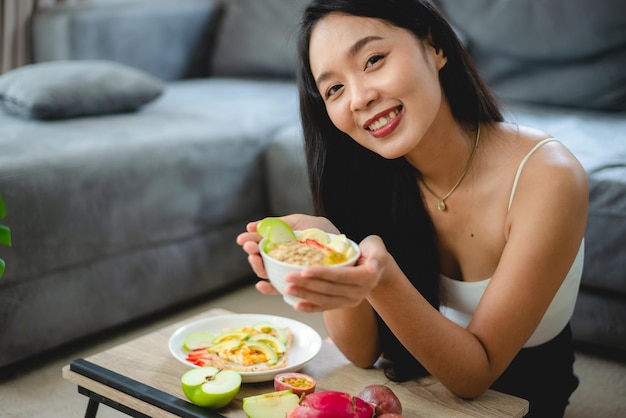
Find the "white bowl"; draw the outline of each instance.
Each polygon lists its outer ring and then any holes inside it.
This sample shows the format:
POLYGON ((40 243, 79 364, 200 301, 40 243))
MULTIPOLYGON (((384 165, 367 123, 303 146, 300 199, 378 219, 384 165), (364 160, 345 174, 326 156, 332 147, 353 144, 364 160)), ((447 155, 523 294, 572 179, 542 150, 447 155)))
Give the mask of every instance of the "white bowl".
MULTIPOLYGON (((284 289, 286 285, 284 278, 288 273, 297 272, 307 268, 306 266, 301 266, 287 263, 276 259, 268 255, 263 249, 265 246, 265 238, 259 244, 260 251, 269 280, 273 285, 283 296, 284 302, 292 306, 301 299, 285 294, 284 289)), ((354 256, 342 263, 325 266, 329 268, 336 268, 346 266, 354 265, 360 256, 360 247, 353 241, 349 239, 347 240, 355 251, 354 256)), ((334 234, 327 233, 330 240, 336 235, 334 234)), ((295 231, 296 235, 300 231, 295 231)))

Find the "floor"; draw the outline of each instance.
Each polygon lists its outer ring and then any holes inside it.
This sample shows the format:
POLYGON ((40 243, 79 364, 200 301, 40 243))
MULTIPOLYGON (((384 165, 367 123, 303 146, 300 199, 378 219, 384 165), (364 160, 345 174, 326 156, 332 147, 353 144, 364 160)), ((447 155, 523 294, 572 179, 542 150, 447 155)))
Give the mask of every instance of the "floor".
MULTIPOLYGON (((61 417, 67 418, 84 416, 87 401, 85 397, 77 393, 76 387, 61 378, 61 368, 71 360, 80 357, 84 357, 209 309, 219 307, 242 313, 272 313, 292 318, 308 324, 326 337, 320 314, 299 314, 277 297, 261 296, 251 285, 243 288, 233 290, 213 299, 193 304, 123 328, 108 336, 81 342, 36 360, 24 370, 9 378, 0 381, 0 417, 7 418, 61 417)), ((578 353, 575 369, 582 383, 571 399, 571 403, 565 418, 626 417, 626 364, 612 362, 584 353, 578 353)), ((120 418, 124 415, 106 406, 100 406, 98 418, 120 418)))

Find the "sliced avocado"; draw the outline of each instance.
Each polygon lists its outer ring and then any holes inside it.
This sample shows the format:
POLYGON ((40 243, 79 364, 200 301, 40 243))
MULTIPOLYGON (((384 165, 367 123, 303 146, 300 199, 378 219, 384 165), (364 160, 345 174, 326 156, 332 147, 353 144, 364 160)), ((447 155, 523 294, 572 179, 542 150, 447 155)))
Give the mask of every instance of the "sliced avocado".
POLYGON ((241 331, 231 331, 233 332, 228 332, 218 335, 213 341, 214 344, 216 344, 224 341, 233 339, 238 340, 244 340, 248 338, 249 334, 245 332, 241 331))
POLYGON ((262 333, 272 334, 278 338, 282 343, 286 345, 288 341, 288 338, 285 330, 271 323, 266 321, 261 321, 263 322, 258 322, 253 325, 254 329, 262 333))
POLYGON ((282 341, 275 337, 267 333, 260 333, 254 335, 250 337, 248 341, 260 341, 265 343, 271 346, 277 354, 282 354, 286 352, 286 345, 282 341))
POLYGON ((277 338, 284 344, 286 345, 288 342, 288 338, 287 334, 284 329, 279 327, 276 327, 272 330, 276 337, 277 338))
POLYGON ((266 321, 262 321, 256 323, 252 325, 252 328, 260 332, 267 333, 271 331, 271 330, 276 327, 271 323, 266 321))
POLYGON ((238 339, 228 339, 221 342, 212 346, 207 349, 210 352, 217 353, 223 351, 231 351, 240 347, 242 343, 242 341, 238 339))
POLYGON ((247 340, 243 344, 254 350, 263 353, 267 359, 267 364, 272 365, 276 364, 278 359, 278 355, 277 354, 272 347, 264 342, 251 340, 247 340))

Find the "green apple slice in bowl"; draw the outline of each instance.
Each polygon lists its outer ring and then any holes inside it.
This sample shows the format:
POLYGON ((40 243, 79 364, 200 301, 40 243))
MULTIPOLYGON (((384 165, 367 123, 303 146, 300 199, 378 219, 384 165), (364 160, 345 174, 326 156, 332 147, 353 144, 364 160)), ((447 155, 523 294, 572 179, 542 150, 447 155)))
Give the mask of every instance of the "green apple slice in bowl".
POLYGON ((282 244, 287 242, 296 241, 296 236, 292 228, 285 222, 279 218, 273 217, 267 217, 261 220, 257 226, 257 231, 263 238, 266 246, 265 251, 276 245, 282 244))

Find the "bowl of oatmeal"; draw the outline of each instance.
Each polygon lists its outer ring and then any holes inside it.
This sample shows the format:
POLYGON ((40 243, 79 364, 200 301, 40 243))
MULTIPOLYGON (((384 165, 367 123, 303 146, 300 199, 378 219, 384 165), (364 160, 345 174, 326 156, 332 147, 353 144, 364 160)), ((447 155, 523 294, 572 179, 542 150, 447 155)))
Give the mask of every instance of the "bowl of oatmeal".
POLYGON ((332 268, 354 265, 361 254, 357 244, 343 235, 330 234, 317 230, 306 230, 304 231, 294 231, 298 240, 275 245, 268 245, 265 238, 259 244, 260 251, 269 280, 282 295, 285 302, 292 306, 300 299, 284 293, 285 283, 284 278, 288 273, 300 271, 310 266, 325 266, 332 268))

